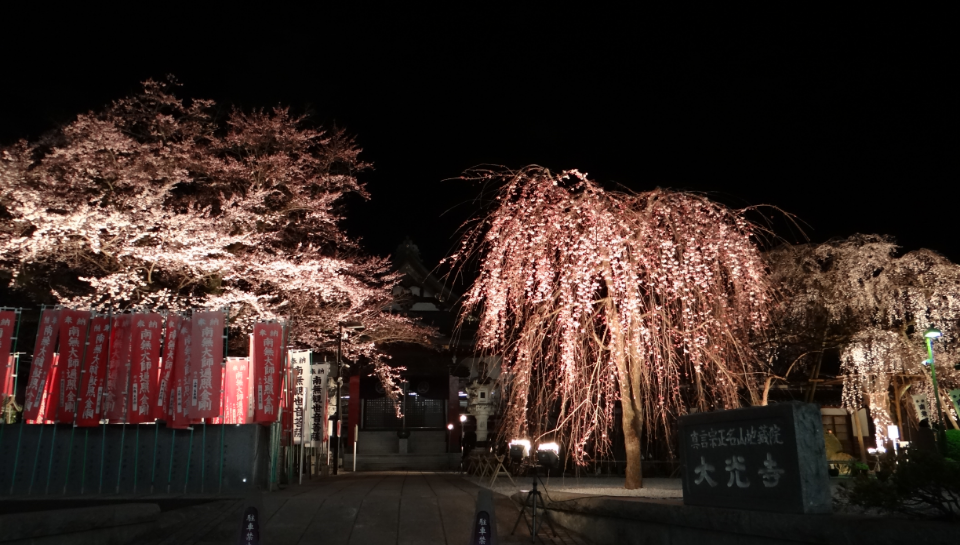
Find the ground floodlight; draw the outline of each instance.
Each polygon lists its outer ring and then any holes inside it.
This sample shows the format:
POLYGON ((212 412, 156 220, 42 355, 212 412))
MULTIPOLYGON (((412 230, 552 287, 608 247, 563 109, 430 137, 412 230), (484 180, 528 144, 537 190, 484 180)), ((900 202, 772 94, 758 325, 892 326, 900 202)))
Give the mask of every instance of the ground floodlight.
POLYGON ((512 462, 519 463, 526 457, 529 456, 530 448, 530 441, 526 439, 515 439, 510 442, 509 447, 509 455, 512 462))
POLYGON ((537 459, 539 464, 549 469, 555 469, 559 467, 559 445, 556 443, 545 443, 538 446, 537 459))

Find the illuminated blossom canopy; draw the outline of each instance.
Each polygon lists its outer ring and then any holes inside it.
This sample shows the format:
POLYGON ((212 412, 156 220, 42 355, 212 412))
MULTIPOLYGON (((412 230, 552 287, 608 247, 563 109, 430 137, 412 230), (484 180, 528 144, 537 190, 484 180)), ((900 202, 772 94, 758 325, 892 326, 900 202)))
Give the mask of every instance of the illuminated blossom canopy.
POLYGON ((34 143, 23 141, 2 151, 0 159, 0 203, 5 218, 0 227, 0 274, 7 273, 12 288, 25 290, 43 301, 84 308, 123 310, 140 306, 179 312, 198 307, 230 307, 231 324, 247 328, 254 320, 290 319, 293 344, 328 351, 335 341, 338 321, 361 320, 366 326, 367 341, 346 343, 347 356, 362 354, 377 358, 374 342, 427 342, 427 331, 398 316, 381 312, 391 301, 390 289, 399 280, 386 259, 364 256, 339 227, 339 202, 349 193, 369 197, 355 175, 370 166, 358 158, 360 150, 343 131, 326 132, 305 127, 305 120, 282 108, 249 112, 231 111, 222 121, 212 117, 214 103, 203 99, 185 102, 172 94, 173 82, 145 82, 142 93, 118 101, 100 112, 81 115, 74 122, 34 143))
POLYGON ((537 166, 518 171, 473 171, 465 177, 502 182, 495 206, 464 239, 462 251, 451 259, 459 263, 472 256, 479 257, 479 276, 465 296, 463 319, 474 314, 478 320, 478 349, 502 356, 501 383, 505 405, 501 432, 508 437, 529 437, 533 440, 561 439, 578 464, 609 449, 615 401, 622 401, 627 457, 627 489, 640 487, 640 437, 670 432, 677 417, 691 409, 733 408, 756 402, 761 366, 750 345, 751 336, 766 327, 771 296, 762 257, 754 243, 755 227, 739 213, 695 194, 658 190, 635 194, 608 192, 576 170, 557 175, 537 166))
MULTIPOLYGON (((785 301, 774 317, 783 344, 805 346, 808 353, 814 354, 823 349, 836 348, 840 350, 844 406, 851 411, 867 406, 874 421, 878 445, 886 439, 887 426, 896 423, 891 411, 906 386, 911 394, 927 394, 931 407, 933 391, 929 368, 922 363, 927 357, 923 333, 929 327, 938 327, 944 336, 936 342, 936 371, 944 408, 951 406, 946 392, 960 386, 960 374, 953 367, 960 358, 957 327, 960 320, 960 266, 929 250, 919 250, 897 257, 898 246, 889 238, 875 235, 856 235, 850 238, 823 243, 780 247, 767 253, 772 277, 783 290, 785 301)), ((935 421, 940 417, 930 410, 929 414, 935 421)))

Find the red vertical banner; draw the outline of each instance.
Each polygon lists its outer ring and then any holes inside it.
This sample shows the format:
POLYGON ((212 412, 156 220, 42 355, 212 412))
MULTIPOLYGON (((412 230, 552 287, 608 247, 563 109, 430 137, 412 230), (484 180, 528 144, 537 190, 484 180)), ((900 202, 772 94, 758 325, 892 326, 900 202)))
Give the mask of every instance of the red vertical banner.
POLYGON ((225 424, 244 424, 249 423, 247 416, 247 409, 249 401, 248 380, 250 361, 246 358, 227 359, 224 387, 223 412, 225 424))
POLYGON ((15 395, 14 386, 15 362, 14 358, 11 354, 13 343, 13 337, 16 331, 17 319, 15 311, 0 311, 0 400, 5 395, 15 395))
POLYGON ((24 420, 37 420, 40 414, 40 406, 46 387, 48 375, 52 367, 59 329, 60 310, 44 310, 41 316, 30 372, 30 378, 26 390, 23 416, 24 420))
POLYGON ((220 310, 211 312, 193 312, 193 349, 191 354, 190 403, 190 419, 196 419, 217 417, 220 409, 222 381, 224 314, 220 310))
POLYGON ((189 427, 190 422, 188 413, 189 405, 187 401, 188 395, 187 380, 190 373, 190 364, 192 352, 192 320, 188 318, 181 318, 180 325, 175 346, 175 365, 173 369, 170 387, 170 414, 166 425, 171 428, 183 429, 189 427))
POLYGON ((277 422, 278 416, 280 399, 281 373, 283 366, 283 327, 277 323, 257 323, 254 327, 254 331, 251 349, 251 355, 254 373, 254 389, 252 393, 255 397, 254 422, 277 422))
POLYGON ((289 355, 283 360, 286 362, 283 371, 283 387, 281 395, 281 445, 285 446, 289 446, 293 445, 294 414, 294 393, 295 387, 292 361, 289 355))
POLYGON ((110 321, 107 316, 95 316, 90 322, 87 350, 84 360, 79 395, 78 409, 80 413, 76 421, 77 426, 84 427, 98 426, 101 418, 105 381, 109 351, 110 321))
POLYGON ((91 312, 85 311, 63 310, 61 316, 60 341, 60 355, 58 367, 58 372, 57 421, 62 422, 73 422, 75 418, 83 352, 83 348, 86 341, 91 312))
POLYGON ((125 314, 114 318, 111 325, 109 367, 103 412, 105 417, 114 422, 126 422, 129 415, 128 406, 129 402, 130 374, 130 349, 132 328, 131 315, 125 314))
POLYGON ((56 422, 57 412, 57 401, 59 397, 60 390, 59 385, 59 354, 54 354, 48 374, 47 386, 42 390, 38 416, 34 421, 27 420, 28 423, 36 423, 51 424, 56 422))
POLYGON ((173 383, 173 374, 177 361, 176 356, 177 352, 176 348, 179 330, 183 319, 177 314, 169 314, 167 317, 162 351, 163 355, 158 372, 158 386, 153 415, 154 419, 170 420, 172 416, 171 410, 175 410, 172 404, 171 388, 173 383))
POLYGON ((157 363, 159 359, 163 319, 159 314, 154 313, 134 314, 132 320, 131 353, 131 391, 128 423, 139 423, 152 421, 152 408, 156 403, 157 386, 155 382, 157 363))

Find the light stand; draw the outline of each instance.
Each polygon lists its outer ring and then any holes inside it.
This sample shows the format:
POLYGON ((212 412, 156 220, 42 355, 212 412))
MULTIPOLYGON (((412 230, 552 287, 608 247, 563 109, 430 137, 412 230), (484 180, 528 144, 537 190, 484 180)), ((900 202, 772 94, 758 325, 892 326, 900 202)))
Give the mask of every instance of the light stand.
POLYGON ((551 532, 556 534, 555 530, 545 516, 546 505, 538 488, 538 483, 539 479, 538 470, 541 466, 538 464, 533 466, 533 473, 532 490, 529 492, 524 500, 523 505, 510 535, 514 535, 521 519, 525 519, 524 514, 529 507, 531 511, 531 520, 528 524, 532 543, 536 542, 537 533, 541 524, 545 521, 550 528, 551 532), (537 508, 544 510, 542 520, 538 523, 537 516, 537 508))

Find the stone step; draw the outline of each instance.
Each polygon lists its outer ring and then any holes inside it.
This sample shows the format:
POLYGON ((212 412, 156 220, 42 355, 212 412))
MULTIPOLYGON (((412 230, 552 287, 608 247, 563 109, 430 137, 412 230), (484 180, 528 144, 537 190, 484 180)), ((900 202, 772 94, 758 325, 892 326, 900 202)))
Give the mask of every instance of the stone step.
MULTIPOLYGON (((460 459, 460 453, 442 454, 408 454, 364 455, 358 454, 357 461, 357 471, 417 470, 424 471, 453 471, 459 469, 460 459)), ((351 471, 353 467, 353 453, 344 455, 344 467, 347 471, 351 471)))

